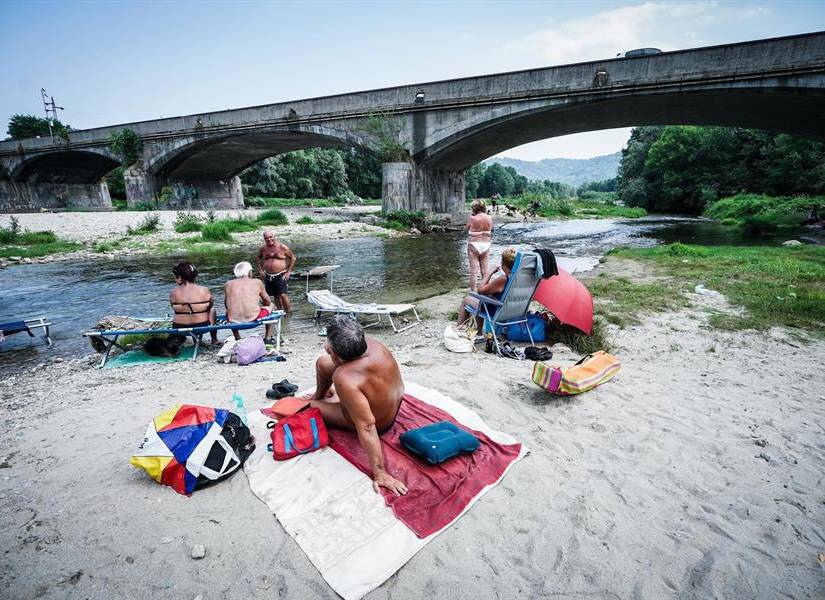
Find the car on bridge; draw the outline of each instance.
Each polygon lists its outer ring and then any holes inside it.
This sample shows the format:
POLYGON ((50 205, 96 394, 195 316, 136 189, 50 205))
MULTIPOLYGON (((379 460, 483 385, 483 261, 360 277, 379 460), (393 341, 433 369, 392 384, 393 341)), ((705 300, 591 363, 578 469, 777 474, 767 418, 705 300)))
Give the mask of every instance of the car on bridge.
POLYGON ((644 48, 640 48, 631 50, 617 54, 617 57, 631 58, 634 57, 648 56, 658 54, 662 52, 662 50, 657 48, 649 47, 644 48))

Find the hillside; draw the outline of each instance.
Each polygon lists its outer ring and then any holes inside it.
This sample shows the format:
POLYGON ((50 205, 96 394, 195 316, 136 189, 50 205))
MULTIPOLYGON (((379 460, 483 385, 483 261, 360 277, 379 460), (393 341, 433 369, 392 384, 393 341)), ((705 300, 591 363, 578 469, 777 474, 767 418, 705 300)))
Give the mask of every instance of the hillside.
POLYGON ((617 175, 621 155, 620 151, 613 154, 599 156, 587 159, 550 158, 539 161, 527 161, 506 157, 496 157, 483 161, 488 164, 495 163, 514 167, 518 173, 525 176, 529 179, 541 181, 547 180, 565 183, 576 186, 592 181, 596 181, 613 178, 617 175))

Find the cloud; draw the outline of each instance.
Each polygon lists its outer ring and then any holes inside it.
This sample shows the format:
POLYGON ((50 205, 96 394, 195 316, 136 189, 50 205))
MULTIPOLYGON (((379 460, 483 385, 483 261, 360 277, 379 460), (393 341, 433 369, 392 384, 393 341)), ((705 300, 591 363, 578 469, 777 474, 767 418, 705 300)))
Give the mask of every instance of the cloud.
POLYGON ((764 16, 768 12, 760 8, 747 9, 740 5, 734 10, 711 2, 658 3, 649 2, 608 10, 581 18, 558 23, 551 28, 531 33, 520 41, 510 44, 509 50, 516 54, 530 54, 531 62, 555 65, 616 57, 618 53, 635 48, 652 46, 665 50, 673 50, 702 44, 702 37, 697 31, 723 22, 764 16))

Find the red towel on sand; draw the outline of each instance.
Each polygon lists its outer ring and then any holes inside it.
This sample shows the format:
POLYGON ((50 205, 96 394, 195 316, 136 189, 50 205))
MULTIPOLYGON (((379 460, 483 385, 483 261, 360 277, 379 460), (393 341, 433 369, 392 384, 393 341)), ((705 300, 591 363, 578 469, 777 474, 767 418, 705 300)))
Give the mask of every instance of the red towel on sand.
MULTIPOLYGON (((492 441, 485 434, 465 427, 444 411, 405 393, 394 426, 381 436, 386 468, 391 475, 405 483, 409 490, 406 496, 398 496, 382 488, 383 497, 396 516, 421 539, 442 529, 455 519, 485 486, 495 483, 519 454, 522 444, 503 445, 492 441), (400 436, 403 432, 439 421, 449 421, 470 432, 480 440, 480 447, 474 453, 453 458, 439 465, 431 465, 413 456, 400 442, 400 436)), ((331 447, 364 473, 371 475, 371 467, 356 434, 335 429, 329 431, 331 447)))

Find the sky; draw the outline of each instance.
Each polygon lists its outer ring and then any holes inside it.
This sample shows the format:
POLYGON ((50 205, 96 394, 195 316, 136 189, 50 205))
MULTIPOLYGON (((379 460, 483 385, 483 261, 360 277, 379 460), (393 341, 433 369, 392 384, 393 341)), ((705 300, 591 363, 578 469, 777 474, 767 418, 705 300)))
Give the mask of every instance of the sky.
MULTIPOLYGON (((632 48, 651 46, 671 50, 825 30, 825 1, 573 2, 388 1, 384 2, 231 2, 25 1, 0 0, 0 123, 6 124, 11 114, 44 114, 39 90, 44 87, 64 109, 60 120, 78 129, 384 87, 607 58, 632 48)), ((584 158, 619 151, 630 134, 626 128, 553 138, 510 149, 501 155, 530 160, 559 157, 584 158)))

